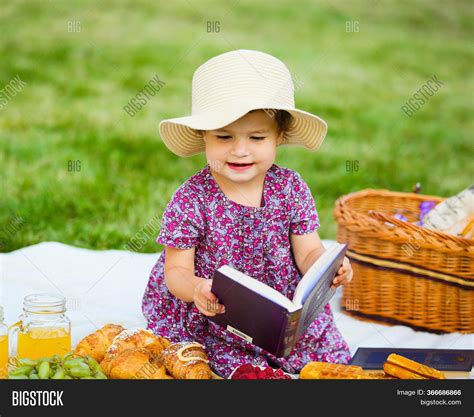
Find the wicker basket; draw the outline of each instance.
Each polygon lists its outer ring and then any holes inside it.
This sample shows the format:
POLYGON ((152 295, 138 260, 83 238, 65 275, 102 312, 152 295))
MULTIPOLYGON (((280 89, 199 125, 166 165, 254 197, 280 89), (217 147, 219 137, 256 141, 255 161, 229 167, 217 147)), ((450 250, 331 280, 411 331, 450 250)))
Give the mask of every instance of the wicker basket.
POLYGON ((417 221, 420 201, 441 202, 442 198, 432 196, 368 189, 341 197, 336 203, 334 215, 338 223, 337 241, 349 243, 347 256, 350 258, 354 273, 353 281, 343 289, 342 307, 348 314, 373 321, 406 325, 416 329, 438 333, 453 332, 474 333, 474 240, 461 238, 441 232, 433 231, 393 217, 397 210, 402 210, 409 221, 417 221))

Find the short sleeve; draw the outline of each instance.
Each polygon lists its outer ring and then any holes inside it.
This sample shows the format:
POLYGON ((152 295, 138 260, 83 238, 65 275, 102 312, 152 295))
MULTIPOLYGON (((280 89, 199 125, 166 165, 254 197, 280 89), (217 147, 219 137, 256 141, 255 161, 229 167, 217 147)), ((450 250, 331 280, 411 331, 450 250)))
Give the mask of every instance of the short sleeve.
POLYGON ((302 178, 301 175, 295 172, 292 183, 290 204, 292 209, 291 210, 290 233, 298 235, 308 234, 320 228, 319 219, 312 194, 308 186, 302 178))
POLYGON ((163 213, 161 227, 157 242, 163 245, 181 249, 188 249, 197 246, 203 235, 204 223, 200 202, 196 194, 192 192, 185 186, 181 186, 174 194, 163 213))

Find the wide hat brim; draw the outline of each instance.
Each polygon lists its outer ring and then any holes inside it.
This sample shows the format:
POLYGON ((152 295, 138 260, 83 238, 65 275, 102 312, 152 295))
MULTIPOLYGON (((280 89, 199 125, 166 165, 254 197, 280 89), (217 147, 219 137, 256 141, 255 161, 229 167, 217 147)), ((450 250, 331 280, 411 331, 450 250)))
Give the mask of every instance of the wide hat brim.
MULTIPOLYGON (((219 111, 211 111, 185 117, 163 120, 159 126, 160 135, 166 146, 174 153, 179 156, 188 157, 205 151, 205 144, 202 135, 197 131, 220 129, 234 122, 252 110, 266 109, 265 102, 258 106, 254 102, 251 106, 227 108, 225 112, 219 111)), ((272 110, 265 110, 271 118, 274 110, 285 110, 293 116, 291 125, 284 135, 282 145, 296 145, 304 147, 312 151, 318 150, 327 134, 327 123, 316 115, 298 109, 287 107, 276 107, 272 106, 272 110)))

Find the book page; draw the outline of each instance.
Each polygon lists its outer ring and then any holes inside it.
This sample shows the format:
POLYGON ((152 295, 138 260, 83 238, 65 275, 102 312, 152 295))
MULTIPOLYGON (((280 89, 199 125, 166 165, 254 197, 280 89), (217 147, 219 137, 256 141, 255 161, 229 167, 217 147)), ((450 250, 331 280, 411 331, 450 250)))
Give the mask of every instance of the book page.
POLYGON ((293 299, 293 303, 296 305, 303 305, 317 283, 326 272, 331 265, 339 256, 342 251, 345 252, 347 245, 336 243, 328 248, 309 269, 297 285, 293 299))
POLYGON ((295 304, 302 303, 303 307, 296 335, 297 340, 305 332, 307 328, 315 319, 335 293, 336 289, 331 288, 332 282, 343 261, 347 247, 347 245, 336 243, 329 248, 314 264, 308 271, 297 286, 293 300, 295 304))
POLYGON ((228 277, 262 296, 285 308, 290 312, 297 310, 301 306, 296 306, 293 302, 276 290, 265 284, 231 267, 225 265, 218 269, 228 277))
MULTIPOLYGON (((312 291, 303 305, 303 309, 297 331, 297 340, 302 335, 307 328, 317 317, 332 297, 337 290, 330 287, 330 282, 323 280, 321 280, 313 291, 312 291)), ((333 281, 331 277, 329 281, 333 281)))

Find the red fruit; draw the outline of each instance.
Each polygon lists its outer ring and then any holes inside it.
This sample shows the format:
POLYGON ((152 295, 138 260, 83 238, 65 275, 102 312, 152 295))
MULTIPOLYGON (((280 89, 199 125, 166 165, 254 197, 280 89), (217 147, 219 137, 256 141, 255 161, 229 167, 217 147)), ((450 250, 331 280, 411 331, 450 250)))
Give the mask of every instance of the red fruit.
POLYGON ((246 364, 242 365, 238 368, 239 372, 246 373, 254 371, 254 366, 250 364, 246 364))
POLYGON ((233 373, 232 378, 233 379, 247 379, 246 376, 249 373, 254 373, 255 371, 254 367, 250 364, 243 364, 236 368, 233 373))
POLYGON ((257 374, 259 379, 267 379, 267 375, 265 371, 260 370, 259 369, 257 374))
POLYGON ((270 367, 266 367, 263 372, 269 377, 273 376, 274 374, 274 372, 272 368, 270 367))
POLYGON ((285 373, 282 369, 278 369, 273 372, 273 377, 272 375, 271 379, 291 379, 291 377, 285 373))

